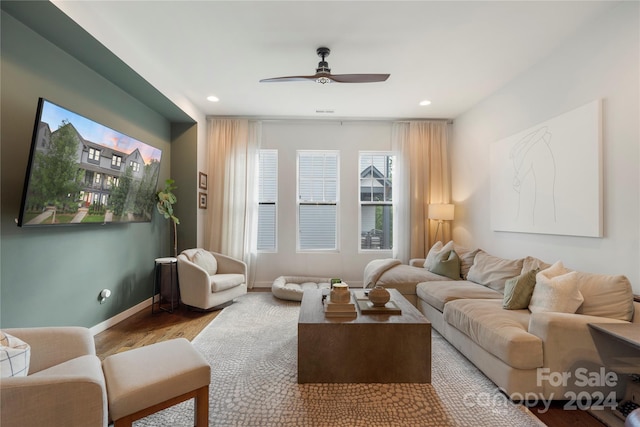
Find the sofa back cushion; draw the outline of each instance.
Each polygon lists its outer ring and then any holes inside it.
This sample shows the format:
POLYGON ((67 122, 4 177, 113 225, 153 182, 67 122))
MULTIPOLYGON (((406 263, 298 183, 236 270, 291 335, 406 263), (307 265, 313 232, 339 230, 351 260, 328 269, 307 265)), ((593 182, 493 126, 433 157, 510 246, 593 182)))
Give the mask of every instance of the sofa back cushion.
POLYGON ((517 276, 521 274, 523 263, 523 259, 511 260, 493 256, 480 249, 475 256, 473 264, 468 272, 467 280, 483 285, 500 292, 503 292, 506 280, 517 276))
POLYGON ((523 265, 522 269, 521 274, 528 273, 529 271, 537 269, 541 271, 551 267, 551 264, 545 262, 537 258, 530 256, 528 256, 523 259, 523 265))
POLYGON ((476 255, 479 251, 479 249, 469 249, 460 245, 454 244, 454 249, 458 255, 460 259, 460 275, 462 279, 467 280, 469 270, 473 264, 476 255))
POLYGON ((607 275, 588 273, 576 271, 577 281, 577 286, 584 298, 583 305, 575 312, 580 314, 604 317, 626 321, 631 321, 634 313, 633 296, 632 287, 628 278, 622 275, 607 275))

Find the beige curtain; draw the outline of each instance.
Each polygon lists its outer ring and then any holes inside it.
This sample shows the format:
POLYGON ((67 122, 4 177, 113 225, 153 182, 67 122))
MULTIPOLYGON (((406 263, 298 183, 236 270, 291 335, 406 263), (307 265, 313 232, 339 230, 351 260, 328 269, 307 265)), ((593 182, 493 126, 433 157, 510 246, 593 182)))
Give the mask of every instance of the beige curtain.
MULTIPOLYGON (((392 148, 396 156, 396 172, 394 176, 394 204, 395 208, 394 249, 394 257, 406 263, 410 258, 424 258, 432 245, 437 223, 426 218, 429 203, 450 203, 450 175, 447 151, 448 135, 448 125, 446 121, 412 121, 394 123, 392 131, 392 148)), ((449 224, 445 223, 442 229, 442 238, 446 243, 451 237, 449 224)))
POLYGON ((205 242, 208 242, 208 249, 242 260, 248 265, 247 285, 252 288, 254 282, 257 248, 257 184, 258 156, 260 145, 261 123, 242 119, 228 119, 208 118, 208 146, 209 158, 208 167, 209 189, 209 203, 205 225, 205 242))

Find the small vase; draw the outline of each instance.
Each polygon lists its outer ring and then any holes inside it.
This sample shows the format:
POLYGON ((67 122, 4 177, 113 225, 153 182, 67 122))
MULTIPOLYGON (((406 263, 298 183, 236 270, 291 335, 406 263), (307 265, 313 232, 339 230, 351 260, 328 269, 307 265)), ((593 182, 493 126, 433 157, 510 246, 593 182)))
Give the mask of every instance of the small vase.
POLYGON ((369 291, 369 299, 372 303, 374 307, 383 307, 390 299, 390 294, 383 286, 377 285, 369 291))
POLYGON ((330 301, 333 303, 350 303, 350 293, 347 284, 343 283, 335 283, 330 293, 330 301))

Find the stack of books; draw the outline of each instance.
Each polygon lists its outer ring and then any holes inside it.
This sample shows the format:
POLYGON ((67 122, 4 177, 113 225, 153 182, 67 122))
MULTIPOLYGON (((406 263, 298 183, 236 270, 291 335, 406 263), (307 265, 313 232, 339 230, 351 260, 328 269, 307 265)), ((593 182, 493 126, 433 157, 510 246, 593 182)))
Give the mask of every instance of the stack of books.
POLYGON ((351 302, 349 303, 333 303, 329 301, 329 298, 326 298, 324 302, 324 307, 325 317, 341 317, 352 318, 357 317, 357 312, 355 304, 351 302))

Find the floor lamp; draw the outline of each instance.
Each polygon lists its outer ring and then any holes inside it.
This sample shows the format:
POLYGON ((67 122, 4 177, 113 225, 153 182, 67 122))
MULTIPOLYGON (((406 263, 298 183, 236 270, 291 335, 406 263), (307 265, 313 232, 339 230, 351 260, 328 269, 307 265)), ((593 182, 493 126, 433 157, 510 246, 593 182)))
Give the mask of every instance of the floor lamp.
POLYGON ((436 231, 435 238, 436 243, 440 225, 445 221, 454 219, 454 204, 428 204, 428 218, 432 220, 438 220, 438 225, 436 231))

